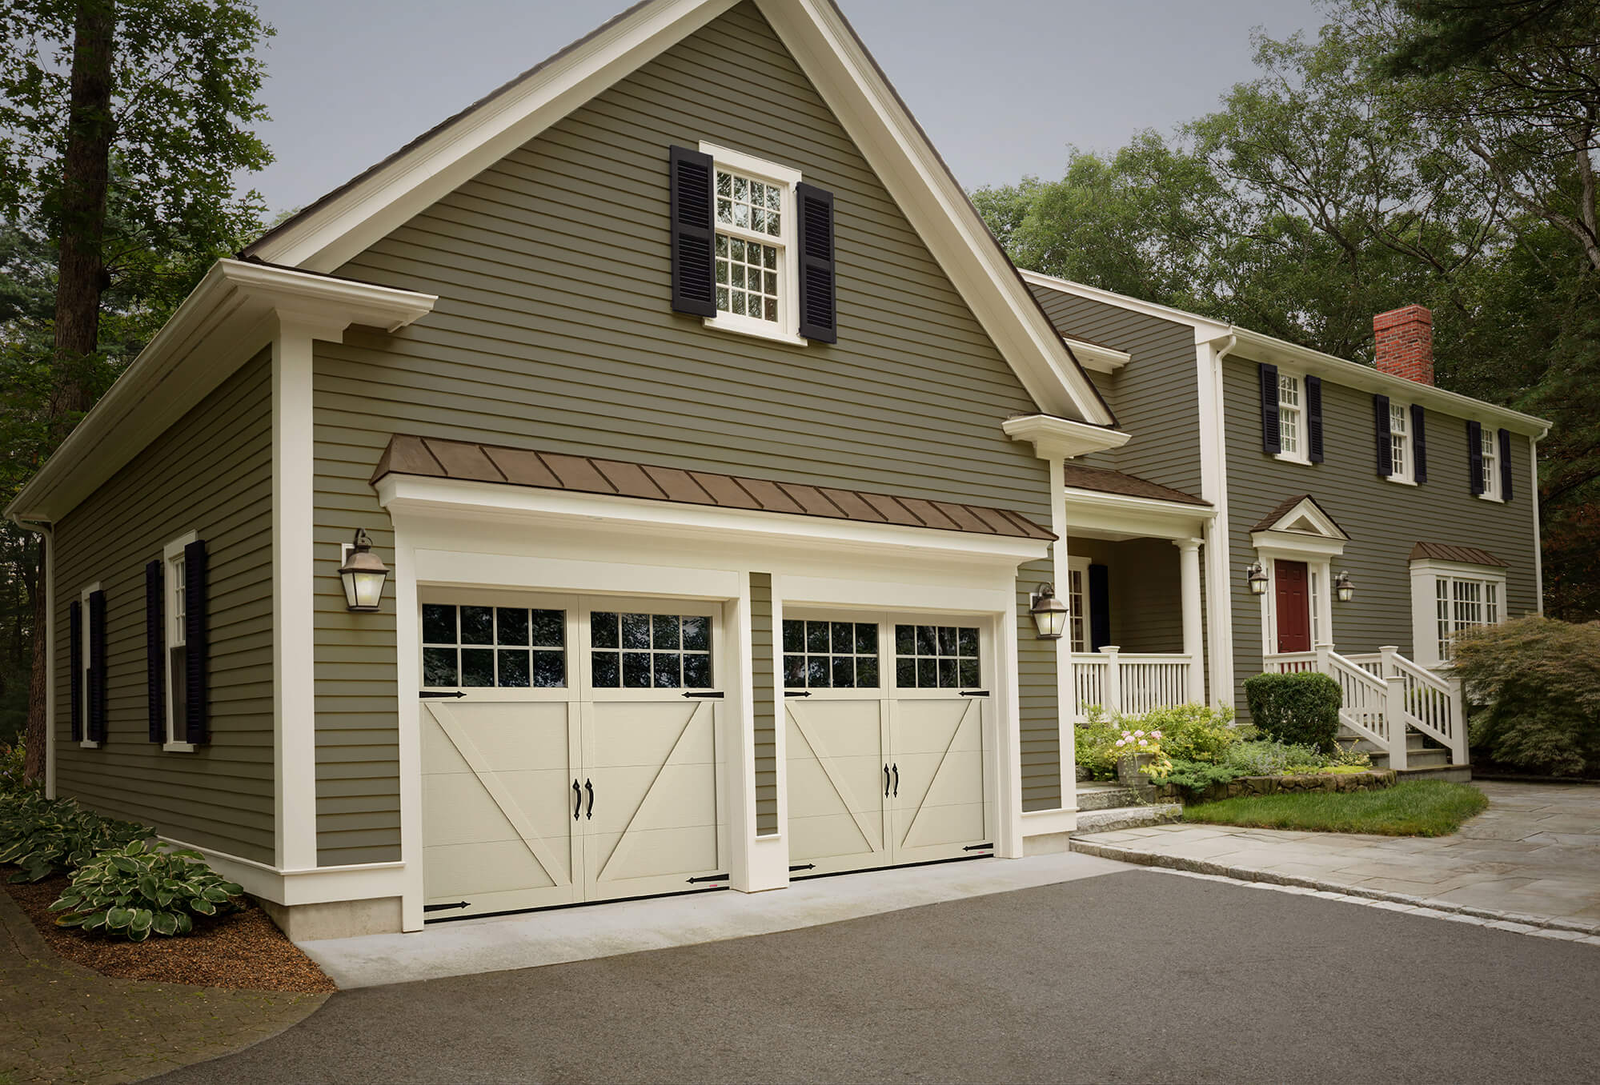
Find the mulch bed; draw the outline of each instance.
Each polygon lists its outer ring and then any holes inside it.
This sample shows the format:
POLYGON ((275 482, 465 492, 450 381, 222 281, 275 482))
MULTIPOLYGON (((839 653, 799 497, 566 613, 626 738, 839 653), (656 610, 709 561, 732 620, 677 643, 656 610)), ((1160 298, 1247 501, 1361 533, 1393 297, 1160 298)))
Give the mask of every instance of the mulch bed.
POLYGON ((121 978, 211 987, 326 994, 338 988, 299 948, 289 941, 261 908, 247 898, 243 910, 209 919, 196 916, 193 933, 179 937, 152 936, 141 944, 57 926, 49 907, 70 883, 67 875, 56 875, 36 883, 11 884, 5 881, 17 868, 0 865, 0 881, 58 955, 106 975, 121 978))

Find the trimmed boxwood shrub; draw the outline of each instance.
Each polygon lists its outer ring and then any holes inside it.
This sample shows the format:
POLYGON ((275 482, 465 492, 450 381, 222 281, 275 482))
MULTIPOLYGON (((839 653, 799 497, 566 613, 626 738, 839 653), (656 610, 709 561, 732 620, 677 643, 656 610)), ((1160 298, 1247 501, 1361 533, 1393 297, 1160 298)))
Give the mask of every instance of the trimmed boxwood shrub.
POLYGON ((1311 672, 1283 674, 1261 674, 1246 680, 1244 687, 1252 723, 1262 733, 1285 743, 1305 745, 1326 752, 1335 751, 1342 697, 1338 683, 1327 675, 1311 672))

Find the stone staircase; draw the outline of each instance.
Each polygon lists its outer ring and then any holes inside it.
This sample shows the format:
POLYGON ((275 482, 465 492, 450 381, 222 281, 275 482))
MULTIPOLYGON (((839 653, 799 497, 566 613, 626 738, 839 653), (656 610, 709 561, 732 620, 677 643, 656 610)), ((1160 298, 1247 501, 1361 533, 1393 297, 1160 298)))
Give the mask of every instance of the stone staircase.
POLYGON ((1132 787, 1113 782, 1092 782, 1082 778, 1080 774, 1077 790, 1077 827, 1075 835, 1112 831, 1175 822, 1181 819, 1181 805, 1156 803, 1154 787, 1132 787))

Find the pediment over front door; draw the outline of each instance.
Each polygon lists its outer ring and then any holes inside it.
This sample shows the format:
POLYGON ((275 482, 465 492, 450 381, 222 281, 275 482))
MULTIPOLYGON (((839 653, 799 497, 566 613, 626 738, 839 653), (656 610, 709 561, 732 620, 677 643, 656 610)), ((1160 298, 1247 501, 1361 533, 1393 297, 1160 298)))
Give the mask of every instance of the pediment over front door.
POLYGON ((1350 537, 1311 494, 1289 497, 1269 512, 1251 528, 1252 543, 1257 550, 1274 550, 1323 557, 1340 555, 1350 537))

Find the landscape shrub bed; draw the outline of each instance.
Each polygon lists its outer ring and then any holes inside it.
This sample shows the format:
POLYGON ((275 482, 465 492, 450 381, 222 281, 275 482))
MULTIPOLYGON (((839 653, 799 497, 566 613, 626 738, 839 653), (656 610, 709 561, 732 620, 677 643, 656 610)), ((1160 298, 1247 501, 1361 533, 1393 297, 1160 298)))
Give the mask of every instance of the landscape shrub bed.
POLYGON ((14 864, 22 869, 11 876, 10 881, 37 881, 57 872, 70 870, 82 865, 98 853, 155 836, 153 828, 135 823, 106 818, 83 808, 71 798, 49 799, 35 789, 0 795, 0 864, 14 864))
POLYGON ((188 934, 193 928, 193 916, 209 917, 236 910, 243 887, 224 879, 207 865, 199 853, 184 849, 150 848, 140 839, 121 847, 103 851, 77 868, 68 887, 51 907, 60 926, 75 926, 141 942, 152 933, 164 936, 188 934))

